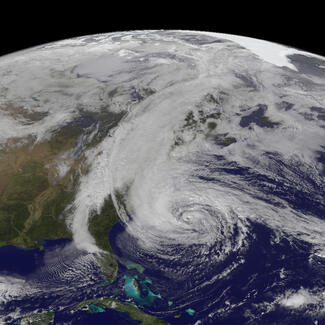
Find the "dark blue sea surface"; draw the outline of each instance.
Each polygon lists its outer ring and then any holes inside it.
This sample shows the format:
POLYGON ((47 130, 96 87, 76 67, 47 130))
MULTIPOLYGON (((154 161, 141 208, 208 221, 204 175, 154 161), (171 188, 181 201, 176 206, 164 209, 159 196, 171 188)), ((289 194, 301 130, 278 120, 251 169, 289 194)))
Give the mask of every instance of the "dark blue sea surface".
MULTIPOLYGON (((137 324, 141 323, 130 318, 128 314, 106 309, 105 313, 89 313, 83 310, 75 311, 75 307, 78 303, 89 299, 103 297, 113 297, 122 302, 131 300, 124 290, 125 281, 123 276, 127 273, 131 275, 135 274, 134 270, 128 270, 126 266, 121 264, 116 280, 111 284, 107 283, 102 275, 100 270, 95 263, 90 264, 86 273, 80 272, 73 263, 77 258, 87 256, 87 253, 77 249, 71 240, 64 239, 46 240, 42 242, 43 249, 24 249, 13 246, 0 247, 0 276, 9 276, 24 280, 28 284, 38 289, 37 293, 26 296, 22 295, 5 303, 0 303, 0 313, 7 314, 13 313, 19 308, 22 313, 30 314, 36 311, 41 312, 50 311, 55 313, 54 323, 59 324, 67 323, 78 324, 107 324, 108 321, 117 324, 137 324), (68 273, 72 272, 72 276, 67 276, 68 273)), ((7 324, 16 324, 17 320, 8 316, 6 320, 7 324)), ((124 228, 117 223, 116 228, 118 232, 124 228)), ((146 289, 144 284, 142 289, 146 289)))
MULTIPOLYGON (((247 312, 248 310, 262 322, 268 324, 283 318, 283 324, 310 324, 310 317, 296 314, 279 306, 273 312, 260 316, 263 304, 274 301, 274 298, 289 289, 298 290, 302 287, 311 289, 315 287, 325 285, 325 262, 321 260, 311 264, 309 260, 311 245, 299 241, 283 238, 277 243, 273 242, 274 232, 261 224, 252 224, 252 232, 250 248, 242 256, 244 262, 238 266, 227 276, 220 280, 212 280, 216 275, 238 260, 238 256, 234 254, 218 265, 203 264, 196 270, 190 270, 188 275, 184 274, 184 265, 181 259, 175 259, 167 264, 165 259, 145 253, 137 246, 137 242, 123 230, 123 225, 119 224, 115 226, 111 238, 111 243, 120 261, 124 262, 130 260, 141 265, 146 268, 144 272, 152 282, 151 290, 162 295, 162 299, 156 299, 154 306, 143 306, 144 310, 164 319, 173 324, 194 324, 198 319, 208 324, 242 324, 248 321, 247 312), (281 280, 280 272, 283 268, 289 276, 281 280), (185 312, 189 307, 196 312, 191 316, 185 312), (172 307, 168 305, 168 301, 173 301, 172 307), (232 304, 237 307, 229 308, 232 304), (181 314, 180 318, 174 317, 181 314)), ((175 254, 191 254, 198 247, 187 247, 185 252, 178 252, 175 247, 175 254)))
MULTIPOLYGON (((249 221, 249 233, 246 239, 248 246, 244 250, 228 254, 224 260, 216 263, 212 262, 218 253, 218 247, 210 247, 209 252, 199 255, 205 248, 199 244, 182 246, 162 245, 161 250, 169 253, 169 258, 159 256, 139 243, 139 238, 133 238, 124 228, 123 224, 116 225, 110 235, 110 241, 122 269, 129 262, 138 263, 145 268, 144 274, 152 281, 151 290, 156 294, 160 294, 163 299, 156 299, 152 306, 141 306, 144 310, 168 321, 173 324, 193 324, 199 320, 204 324, 241 324, 253 322, 268 324, 280 323, 285 324, 313 324, 316 319, 325 323, 325 318, 317 313, 306 312, 302 309, 292 309, 283 307, 276 299, 289 291, 296 292, 302 288, 311 292, 317 288, 323 288, 325 284, 325 259, 313 254, 313 246, 286 233, 280 235, 265 224, 249 221), (192 316, 187 314, 188 308, 195 311, 192 316), (167 304, 172 301, 172 305, 167 304)), ((249 168, 224 160, 222 156, 217 157, 218 163, 201 164, 199 168, 205 168, 209 170, 208 176, 200 176, 201 181, 223 183, 223 175, 234 175, 248 185, 256 200, 260 200, 281 209, 279 201, 272 201, 272 196, 280 198, 296 211, 322 219, 324 218, 325 205, 324 200, 325 192, 324 185, 314 180, 311 174, 305 172, 306 168, 297 162, 286 163, 280 156, 265 152, 270 168, 275 173, 276 177, 260 174, 249 168)), ((236 184, 225 183, 225 186, 236 186, 236 184)))
MULTIPOLYGON (((122 222, 117 223, 112 229, 109 235, 109 240, 117 258, 119 269, 116 280, 111 284, 103 285, 105 280, 96 264, 88 261, 89 254, 76 248, 69 239, 47 240, 43 242, 44 249, 33 249, 29 250, 8 246, 0 248, 0 275, 20 278, 38 289, 37 293, 12 299, 5 304, 0 304, 0 312, 5 313, 15 312, 18 308, 27 313, 35 311, 53 311, 55 315, 55 323, 90 324, 139 324, 124 314, 110 310, 100 313, 89 313, 85 311, 73 311, 78 303, 89 299, 103 297, 113 297, 122 302, 134 302, 144 311, 165 320, 171 324, 195 324, 198 320, 205 324, 313 324, 316 318, 312 313, 283 307, 276 299, 289 290, 296 292, 302 288, 309 291, 325 287, 325 259, 313 254, 312 245, 284 233, 280 235, 264 224, 250 221, 245 249, 231 252, 223 259, 215 259, 218 255, 223 243, 216 243, 207 250, 204 244, 178 245, 162 243, 161 250, 169 253, 169 258, 144 248, 139 239, 131 236, 122 222), (128 290, 128 285, 133 282, 137 286, 137 290, 128 290)), ((272 205, 273 201, 263 194, 271 194, 281 198, 297 211, 310 214, 321 219, 324 215, 324 202, 320 199, 325 193, 323 185, 318 183, 309 175, 301 175, 303 168, 296 164, 288 165, 279 157, 271 153, 266 153, 272 168, 278 173, 276 178, 256 173, 252 170, 224 160, 222 156, 215 157, 218 163, 202 163, 200 168, 208 170, 207 176, 201 176, 200 180, 220 184, 225 178, 219 176, 234 175, 250 186, 257 200, 263 200, 272 205), (288 184, 286 172, 296 176, 301 184, 292 181, 288 184), (309 186, 299 186, 304 183, 309 186)), ((317 313, 318 324, 325 319, 317 313)), ((239 229, 235 229, 233 246, 239 229)), ((15 323, 16 320, 8 318, 7 323, 15 323)))
POLYGON ((26 276, 34 272, 43 265, 44 254, 48 250, 54 249, 62 245, 63 246, 72 241, 68 239, 58 239, 56 240, 46 240, 42 241, 42 245, 44 249, 37 248, 31 249, 26 249, 18 247, 11 245, 0 247, 0 274, 2 274, 26 276))
MULTIPOLYGON (((12 246, 0 247, 0 276, 9 276, 26 281, 26 288, 29 284, 33 287, 37 288, 37 293, 25 296, 24 294, 5 303, 0 303, 0 313, 5 314, 13 313, 19 308, 22 312, 28 314, 36 311, 51 311, 55 312, 55 323, 72 322, 76 324, 83 323, 83 317, 85 317, 84 325, 91 316, 85 311, 80 311, 71 313, 79 302, 96 297, 105 297, 113 295, 113 286, 109 286, 103 285, 104 279, 99 269, 94 263, 90 263, 87 267, 88 274, 79 274, 78 269, 72 269, 79 265, 73 262, 87 255, 87 253, 79 250, 74 246, 72 241, 67 239, 60 239, 56 240, 46 240, 42 242, 44 249, 24 249, 12 246)), ((110 311, 104 316, 94 316, 95 321, 98 317, 98 322, 103 317, 106 319, 119 319, 119 312, 110 311)), ((135 322, 122 315, 121 324, 135 324, 135 322)), ((17 321, 8 316, 6 323, 13 324, 17 321)), ((117 290, 116 293, 120 292, 122 290, 117 290)))
MULTIPOLYGON (((127 316, 117 312, 108 310, 104 313, 90 314, 86 311, 71 312, 77 303, 91 298, 113 296, 122 301, 130 299, 124 291, 124 274, 135 275, 138 283, 145 277, 151 280, 150 290, 156 294, 160 294, 163 299, 156 299, 153 304, 140 306, 144 311, 155 315, 173 324, 194 324, 198 319, 208 324, 242 324, 247 322, 246 310, 257 315, 261 313, 260 304, 273 301, 275 296, 290 288, 297 290, 301 287, 312 288, 316 285, 325 285, 325 264, 322 258, 310 264, 309 257, 311 248, 308 244, 283 238, 277 243, 273 243, 273 231, 260 224, 252 224, 251 246, 242 257, 245 261, 226 277, 221 280, 213 280, 214 277, 232 263, 238 261, 238 256, 234 254, 218 265, 204 264, 197 270, 189 270, 188 274, 178 273, 186 266, 181 259, 176 259, 168 263, 163 259, 145 252, 138 246, 137 241, 126 232, 123 223, 117 223, 110 232, 110 242, 118 258, 119 270, 116 281, 112 285, 102 286, 103 280, 98 269, 93 270, 93 282, 83 287, 73 288, 74 283, 66 284, 66 290, 46 293, 46 280, 43 287, 45 291, 34 296, 11 301, 5 305, 5 312, 13 311, 18 307, 29 312, 39 309, 47 310, 49 305, 55 313, 55 323, 71 322, 75 324, 106 324, 113 321, 117 324, 138 324, 134 320, 130 320, 127 316), (145 268, 142 274, 136 269, 128 270, 126 265, 131 262, 137 263, 145 268), (289 276, 284 279, 279 278, 280 269, 285 269, 289 276), (191 317, 186 311, 189 307, 196 312, 191 317), (228 304, 238 306, 227 311, 228 304), (174 301, 170 307, 168 301, 174 301), (212 281, 206 285, 207 280, 212 281)), ((44 249, 25 250, 13 247, 4 247, 0 249, 1 270, 0 274, 8 274, 9 270, 28 278, 37 272, 40 266, 45 264, 43 260, 46 253, 70 244, 69 240, 44 241, 44 249), (4 258, 9 256, 8 260, 4 262, 4 258)), ((282 318, 284 324, 310 324, 310 317, 297 314, 280 307, 258 319, 266 325, 282 318)), ((182 253, 175 246, 175 254, 183 256, 197 250, 197 247, 182 248, 182 253)), ((143 292, 144 296, 149 292, 143 292)))

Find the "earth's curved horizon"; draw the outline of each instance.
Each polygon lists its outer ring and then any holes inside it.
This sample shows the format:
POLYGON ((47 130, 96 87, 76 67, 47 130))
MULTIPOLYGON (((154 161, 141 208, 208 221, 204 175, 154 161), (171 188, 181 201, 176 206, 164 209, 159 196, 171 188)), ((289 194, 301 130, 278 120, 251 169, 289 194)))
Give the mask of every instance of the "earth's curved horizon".
POLYGON ((229 34, 176 30, 139 30, 85 36, 44 44, 0 57, 0 324, 105 324, 109 321, 116 324, 322 324, 325 320, 325 57, 267 41, 229 34))

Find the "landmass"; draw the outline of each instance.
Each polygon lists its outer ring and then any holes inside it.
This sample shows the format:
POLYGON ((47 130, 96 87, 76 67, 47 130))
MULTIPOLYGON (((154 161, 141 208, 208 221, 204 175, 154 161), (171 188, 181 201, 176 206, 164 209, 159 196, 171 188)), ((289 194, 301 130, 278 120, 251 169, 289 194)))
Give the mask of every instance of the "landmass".
POLYGON ((154 316, 147 314, 143 312, 135 305, 128 303, 122 303, 115 299, 111 298, 94 298, 96 299, 91 299, 80 303, 76 306, 76 310, 85 309, 89 312, 102 312, 106 309, 112 309, 118 311, 122 313, 127 313, 130 317, 132 319, 141 321, 141 325, 164 325, 169 324, 163 320, 161 320, 154 316))
POLYGON ((139 273, 143 273, 145 269, 144 268, 144 267, 138 264, 134 263, 130 263, 128 264, 127 265, 127 269, 131 270, 132 269, 136 269, 139 273))
MULTIPOLYGON (((110 127, 115 127, 124 114, 101 111, 98 113, 82 111, 80 117, 72 122, 53 131, 50 138, 39 142, 33 137, 9 139, 0 149, 0 246, 12 245, 24 248, 42 248, 42 240, 47 239, 58 239, 67 238, 72 239, 72 234, 66 223, 67 209, 74 199, 79 183, 80 176, 85 175, 88 171, 85 161, 85 154, 77 150, 78 146, 82 145, 89 148, 98 144, 107 134, 110 127), (89 137, 89 141, 83 137, 87 128, 97 124, 97 132, 94 137, 89 137)), ((97 255, 97 260, 108 281, 113 281, 117 271, 117 264, 108 240, 108 234, 111 228, 119 219, 112 201, 109 196, 105 201, 101 212, 92 216, 89 225, 89 229, 102 253, 97 255)), ((8 112, 21 116, 31 122, 44 118, 46 114, 40 116, 35 113, 30 113, 22 108, 18 108, 8 105, 8 112)))
MULTIPOLYGON (((75 150, 83 133, 83 127, 89 127, 89 123, 96 123, 97 114, 82 113, 80 119, 72 124, 55 131, 50 139, 38 142, 33 137, 10 139, 0 150, 0 246, 11 245, 28 249, 35 248, 42 248, 43 239, 60 239, 65 238, 72 239, 72 234, 66 224, 67 208, 73 202, 78 187, 80 175, 85 175, 88 171, 83 153, 77 154, 75 150)), ((95 240, 96 245, 103 251, 97 255, 97 261, 106 280, 105 285, 112 283, 116 278, 118 267, 114 253, 109 243, 108 236, 110 230, 118 222, 119 218, 110 195, 105 201, 100 212, 92 215, 89 221, 89 231, 95 240)), ((104 303, 106 308, 111 308, 121 312, 126 312, 134 319, 141 320, 143 324, 167 324, 153 316, 145 314, 134 305, 123 304, 115 300, 101 300, 101 307, 94 302, 89 308, 94 311, 105 311, 102 307, 104 303)), ((109 131, 108 127, 114 127, 124 114, 99 113, 101 120, 96 136, 84 144, 87 148, 97 145, 109 131)), ((54 318, 54 313, 47 312, 28 315, 21 319, 19 324, 50 324, 54 318)), ((44 117, 33 114, 29 114, 20 108, 12 112, 29 119, 39 119, 44 117)), ((131 268, 136 268, 143 271, 139 265, 130 265, 131 268)))
POLYGON ((132 298, 137 304, 142 305, 150 306, 154 303, 157 298, 162 299, 161 295, 160 294, 156 294, 152 292, 148 285, 153 283, 146 276, 144 280, 138 281, 137 282, 138 276, 136 275, 130 275, 126 274, 122 277, 124 277, 125 283, 124 287, 126 295, 132 298))
POLYGON ((29 325, 27 324, 36 325, 47 325, 53 323, 54 317, 54 313, 50 312, 46 312, 42 313, 37 313, 28 315, 23 317, 18 323, 20 325, 29 325))
MULTIPOLYGON (((79 183, 80 176, 87 174, 88 170, 84 151, 95 146, 109 134, 109 130, 115 127, 125 114, 124 112, 119 113, 109 112, 103 108, 96 112, 89 112, 81 109, 79 117, 51 132, 46 139, 39 140, 32 136, 20 138, 9 138, 6 143, 0 146, 0 246, 12 245, 24 248, 32 248, 41 247, 42 240, 51 239, 72 238, 72 234, 65 222, 66 217, 65 212, 66 208, 73 202, 79 183)), ((0 106, 0 110, 17 118, 23 119, 27 125, 41 120, 46 117, 47 113, 34 112, 22 107, 17 107, 10 103, 0 106)), ((107 208, 115 211, 114 207, 111 205, 107 208)), ((103 243, 102 239, 96 240, 96 242, 103 243)), ((94 230, 95 236, 99 232, 94 230)), ((107 209, 103 213, 107 213, 107 209)))
POLYGON ((100 213, 98 214, 94 214, 90 219, 88 228, 90 233, 94 237, 96 244, 103 252, 97 255, 98 262, 101 268, 103 275, 105 276, 109 283, 113 282, 116 276, 118 270, 118 266, 115 257, 114 253, 109 243, 108 236, 109 232, 114 225, 120 220, 114 206, 111 196, 109 196, 105 201, 100 213))
MULTIPOLYGON (((222 105, 227 98, 227 94, 223 92, 220 92, 213 95, 209 93, 205 96, 202 99, 197 105, 200 109, 196 112, 192 111, 192 110, 187 113, 184 119, 184 123, 181 127, 175 134, 174 148, 193 140, 199 134, 203 134, 208 139, 223 148, 237 142, 237 139, 228 132, 225 133, 218 130, 218 123, 224 118, 221 112, 222 105)), ((271 123, 265 116, 264 118, 264 125, 271 123)))
POLYGON ((76 157, 70 161, 70 166, 64 174, 60 174, 60 170, 57 165, 62 159, 62 154, 66 153, 74 147, 81 132, 79 128, 66 128, 60 130, 49 140, 37 144, 33 138, 24 139, 12 139, 0 150, 0 246, 13 245, 25 248, 31 248, 40 247, 42 239, 72 238, 72 234, 65 224, 64 210, 73 200, 78 182, 79 175, 84 172, 82 167, 83 157, 76 157))

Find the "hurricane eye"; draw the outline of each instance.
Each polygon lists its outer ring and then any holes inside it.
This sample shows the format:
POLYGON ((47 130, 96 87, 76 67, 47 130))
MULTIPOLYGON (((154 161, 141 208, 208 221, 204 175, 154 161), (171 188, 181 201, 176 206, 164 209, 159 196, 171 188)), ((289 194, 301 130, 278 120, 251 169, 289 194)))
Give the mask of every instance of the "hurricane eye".
MULTIPOLYGON (((325 58, 281 45, 236 35, 174 30, 141 30, 86 36, 47 44, 0 57, 0 324, 208 324, 325 324, 325 58)), ((271 5, 279 11, 270 27, 274 30, 287 28, 303 41, 304 37, 284 19, 279 19, 284 7, 261 1, 252 24, 259 33, 271 5)), ((218 1, 215 11, 203 3, 185 4, 181 18, 186 17, 189 7, 208 9, 213 16, 212 26, 224 15, 233 27, 237 7, 234 1, 232 11, 223 12, 218 1)), ((1 21, 8 17, 11 22, 2 31, 2 39, 21 22, 14 14, 21 13, 19 5, 13 13, 5 10, 3 1, 1 21)), ((310 23, 293 13, 299 3, 294 6, 291 14, 303 28, 313 26, 316 43, 324 47, 323 30, 310 23)), ((125 1, 125 12, 115 12, 110 1, 111 11, 104 11, 106 28, 114 18, 125 18, 128 7, 125 1)), ((176 2, 172 6, 156 2, 151 5, 159 16, 163 4, 172 15, 176 2)), ((53 28, 58 28, 64 15, 69 19, 65 5, 53 28)), ((324 14, 311 1, 300 6, 324 14)), ((81 17, 74 15, 90 26, 89 16, 81 17)), ((42 18, 35 22, 43 29, 42 18)))

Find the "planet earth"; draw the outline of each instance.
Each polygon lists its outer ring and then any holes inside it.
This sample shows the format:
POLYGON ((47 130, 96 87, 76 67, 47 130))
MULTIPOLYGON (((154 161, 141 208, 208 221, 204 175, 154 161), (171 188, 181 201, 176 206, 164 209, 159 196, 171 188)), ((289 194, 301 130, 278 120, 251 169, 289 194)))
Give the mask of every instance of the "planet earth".
POLYGON ((179 30, 149 30, 92 35, 49 43, 1 57, 0 64, 0 324, 325 324, 325 57, 262 40, 233 35, 179 30))

